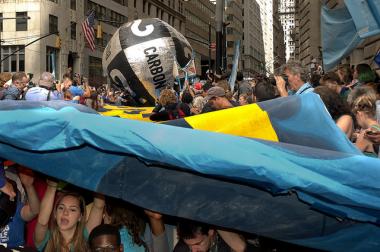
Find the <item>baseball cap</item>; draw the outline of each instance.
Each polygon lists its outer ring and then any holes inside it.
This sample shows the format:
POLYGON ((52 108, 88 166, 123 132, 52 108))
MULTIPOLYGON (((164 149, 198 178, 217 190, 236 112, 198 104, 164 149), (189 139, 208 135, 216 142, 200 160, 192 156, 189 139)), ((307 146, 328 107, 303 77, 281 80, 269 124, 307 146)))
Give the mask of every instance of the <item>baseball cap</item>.
POLYGON ((194 84, 194 88, 197 90, 201 90, 202 88, 202 83, 200 82, 198 82, 194 84))
POLYGON ((226 94, 224 89, 220 87, 214 87, 210 88, 207 92, 207 95, 205 99, 208 101, 209 100, 216 97, 224 97, 226 94))

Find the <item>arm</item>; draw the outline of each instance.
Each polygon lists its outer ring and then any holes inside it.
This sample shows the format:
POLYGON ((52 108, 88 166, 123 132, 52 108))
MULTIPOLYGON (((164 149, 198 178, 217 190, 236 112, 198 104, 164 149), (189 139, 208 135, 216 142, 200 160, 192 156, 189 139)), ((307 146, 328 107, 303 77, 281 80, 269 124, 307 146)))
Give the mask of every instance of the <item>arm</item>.
POLYGON ((162 219, 162 215, 158 213, 147 210, 144 210, 145 214, 148 216, 150 224, 151 229, 153 234, 157 236, 158 236, 165 232, 165 228, 164 223, 162 219))
POLYGON ((92 233, 90 232, 97 226, 101 224, 103 216, 103 212, 105 204, 105 200, 103 195, 96 195, 94 198, 93 205, 90 212, 86 225, 86 226, 88 233, 92 233))
POLYGON ((242 239, 241 236, 235 233, 227 231, 217 230, 217 231, 221 237, 231 249, 235 252, 244 252, 246 248, 247 244, 246 244, 245 240, 242 239))
POLYGON ((365 131, 361 131, 357 136, 357 139, 355 144, 358 149, 363 152, 371 152, 370 147, 372 147, 371 142, 365 138, 365 131))
POLYGON ((11 200, 13 200, 16 195, 16 194, 12 185, 6 180, 4 166, 4 159, 3 161, 0 157, 0 191, 6 194, 10 197, 11 200))
POLYGON ((21 172, 20 171, 19 176, 21 181, 25 189, 27 196, 28 202, 21 210, 21 216, 23 220, 27 222, 31 220, 35 217, 36 217, 39 212, 40 208, 40 201, 33 185, 34 179, 33 175, 30 170, 26 170, 21 172))
POLYGON ((144 210, 145 214, 148 216, 152 233, 153 235, 153 248, 152 252, 164 252, 169 251, 169 245, 165 230, 165 226, 163 221, 162 219, 162 215, 148 210, 144 210))
POLYGON ((34 239, 36 246, 40 245, 42 241, 43 241, 48 230, 48 225, 51 213, 53 209, 54 200, 57 187, 57 183, 52 181, 47 181, 48 186, 44 196, 41 202, 41 208, 40 212, 38 216, 38 220, 35 228, 34 239))
POLYGON ((284 79, 283 80, 282 76, 274 76, 274 77, 276 81, 276 85, 278 90, 281 97, 285 97, 289 95, 288 94, 286 87, 286 83, 284 79))

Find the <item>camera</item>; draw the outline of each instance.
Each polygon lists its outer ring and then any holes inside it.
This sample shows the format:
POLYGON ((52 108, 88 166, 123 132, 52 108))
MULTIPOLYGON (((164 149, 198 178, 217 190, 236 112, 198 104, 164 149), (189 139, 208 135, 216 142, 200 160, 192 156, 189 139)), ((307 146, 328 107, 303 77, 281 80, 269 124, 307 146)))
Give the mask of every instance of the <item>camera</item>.
MULTIPOLYGON (((269 82, 273 85, 276 86, 276 81, 273 75, 272 74, 269 78, 269 82)), ((283 75, 280 75, 285 81, 287 87, 289 85, 288 78, 286 75, 282 74, 283 75)))
POLYGON ((29 89, 32 88, 36 86, 32 81, 29 81, 27 85, 28 90, 29 89))

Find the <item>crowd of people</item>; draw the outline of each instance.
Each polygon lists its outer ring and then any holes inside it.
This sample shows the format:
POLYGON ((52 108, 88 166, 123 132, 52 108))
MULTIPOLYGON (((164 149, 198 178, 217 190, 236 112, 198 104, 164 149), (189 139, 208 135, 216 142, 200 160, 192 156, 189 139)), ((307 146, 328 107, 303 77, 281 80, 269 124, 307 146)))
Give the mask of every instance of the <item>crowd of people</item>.
MULTIPOLYGON (((169 220, 161 214, 134 206, 122 201, 97 194, 92 195, 88 192, 37 173, 20 165, 1 159, 0 189, 2 193, 0 199, 0 248, 15 248, 21 251, 148 251, 178 252, 195 251, 201 252, 242 251, 272 251, 286 245, 265 246, 261 242, 264 238, 242 234, 229 230, 224 230, 202 223, 179 219, 169 220), (178 241, 172 250, 169 242, 165 223, 175 224, 177 232, 178 241)), ((301 95, 312 92, 318 93, 336 124, 363 153, 375 157, 379 156, 380 127, 376 104, 380 97, 379 77, 369 65, 360 64, 352 68, 348 65, 341 65, 335 70, 313 78, 313 83, 309 73, 300 62, 292 61, 285 64, 280 73, 272 78, 259 75, 252 79, 246 81, 239 72, 233 90, 228 82, 228 76, 208 74, 207 80, 192 82, 185 81, 182 87, 175 85, 162 90, 150 117, 151 121, 165 121, 269 100, 292 95, 301 95)), ((5 73, 0 74, 0 100, 52 101, 59 100, 82 104, 99 111, 104 104, 136 106, 138 103, 130 93, 108 89, 104 84, 96 88, 88 83, 88 79, 72 73, 71 69, 63 75, 62 81, 58 82, 50 72, 43 72, 35 85, 31 83, 27 74, 21 72, 13 74, 5 73)))

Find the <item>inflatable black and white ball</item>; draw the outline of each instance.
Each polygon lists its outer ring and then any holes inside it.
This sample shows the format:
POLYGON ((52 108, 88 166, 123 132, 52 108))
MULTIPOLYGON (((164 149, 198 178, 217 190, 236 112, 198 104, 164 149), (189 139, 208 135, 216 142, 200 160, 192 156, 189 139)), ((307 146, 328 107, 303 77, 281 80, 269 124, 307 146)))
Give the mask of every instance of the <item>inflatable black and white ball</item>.
POLYGON ((130 92, 134 98, 144 105, 153 105, 161 90, 168 86, 173 85, 174 81, 173 70, 176 61, 181 69, 186 66, 192 61, 192 47, 185 37, 174 28, 165 22, 156 18, 151 19, 139 19, 125 24, 116 31, 107 46, 103 54, 102 62, 104 71, 108 74, 113 83, 121 89, 130 92))

